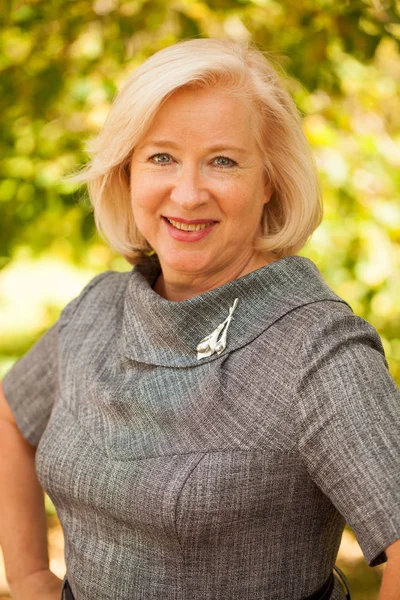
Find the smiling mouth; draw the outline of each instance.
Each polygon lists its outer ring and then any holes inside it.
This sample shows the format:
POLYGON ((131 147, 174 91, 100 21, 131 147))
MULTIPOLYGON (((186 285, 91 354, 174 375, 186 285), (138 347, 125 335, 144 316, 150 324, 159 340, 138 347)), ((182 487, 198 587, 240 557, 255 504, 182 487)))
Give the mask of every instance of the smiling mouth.
POLYGON ((165 218, 168 222, 169 223, 177 229, 184 231, 190 232, 191 231, 198 231, 206 228, 214 224, 215 222, 216 221, 212 221, 204 223, 190 223, 190 224, 177 221, 165 217, 165 218))

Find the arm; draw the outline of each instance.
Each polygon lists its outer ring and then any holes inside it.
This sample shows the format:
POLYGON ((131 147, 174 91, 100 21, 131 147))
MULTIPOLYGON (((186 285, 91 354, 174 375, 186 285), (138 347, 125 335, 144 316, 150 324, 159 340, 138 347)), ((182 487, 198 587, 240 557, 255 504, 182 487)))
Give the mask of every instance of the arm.
POLYGON ((43 495, 35 470, 35 450, 20 434, 11 411, 6 401, 0 383, 0 487, 2 491, 0 495, 0 541, 3 551, 7 577, 13 599, 36 598, 43 600, 54 600, 60 597, 61 582, 49 570, 49 563, 47 547, 46 526, 43 495))
MULTIPOLYGON (((400 392, 388 369, 380 339, 373 327, 356 315, 324 315, 317 304, 312 308, 319 320, 315 327, 309 328, 303 348, 302 371, 297 391, 300 408, 300 437, 299 448, 312 479, 329 498, 354 531, 368 564, 374 566, 386 561, 385 549, 400 536, 400 438, 399 434, 400 414, 400 392)), ((393 560, 390 559, 386 579, 391 575, 393 560)))
POLYGON ((400 600, 400 538, 386 549, 387 560, 379 596, 379 600, 400 600))

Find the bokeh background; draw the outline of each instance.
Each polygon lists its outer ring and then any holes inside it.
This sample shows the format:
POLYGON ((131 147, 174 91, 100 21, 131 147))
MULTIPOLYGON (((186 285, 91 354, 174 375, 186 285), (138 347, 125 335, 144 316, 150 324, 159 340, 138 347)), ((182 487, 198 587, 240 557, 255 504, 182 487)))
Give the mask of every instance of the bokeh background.
MULTIPOLYGON (((195 37, 212 37, 251 41, 267 53, 279 71, 285 72, 286 83, 304 117, 304 128, 315 154, 322 183, 325 202, 325 219, 302 254, 314 260, 333 289, 351 305, 354 311, 372 323, 381 335, 392 376, 400 383, 400 59, 400 5, 398 0, 286 0, 4 0, 0 9, 0 155, 0 378, 57 318, 61 310, 95 274, 107 269, 126 270, 132 268, 97 237, 86 193, 62 178, 87 160, 84 143, 100 129, 118 87, 135 67, 156 51, 179 40, 195 37)), ((338 561, 351 583, 354 600, 376 600, 383 567, 368 568, 352 532, 346 528, 338 561)), ((64 571, 62 535, 52 503, 47 499, 51 566, 61 577, 64 571)), ((8 597, 4 573, 0 571, 0 597, 8 597)))

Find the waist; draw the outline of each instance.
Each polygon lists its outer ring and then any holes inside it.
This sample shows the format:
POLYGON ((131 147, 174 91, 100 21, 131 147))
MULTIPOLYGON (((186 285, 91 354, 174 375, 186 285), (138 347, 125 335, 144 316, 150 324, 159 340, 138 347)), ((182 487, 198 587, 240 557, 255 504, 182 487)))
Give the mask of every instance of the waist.
POLYGON ((61 596, 61 600, 75 600, 74 596, 68 581, 66 577, 64 577, 62 588, 61 596))
POLYGON ((331 596, 332 592, 334 588, 334 576, 332 572, 326 581, 314 592, 310 595, 302 600, 329 600, 331 596))
MULTIPOLYGON (((331 596, 334 586, 334 576, 332 572, 327 580, 314 592, 310 595, 301 600, 329 600, 331 596)), ((73 593, 66 577, 65 577, 63 582, 61 600, 75 600, 73 593)))

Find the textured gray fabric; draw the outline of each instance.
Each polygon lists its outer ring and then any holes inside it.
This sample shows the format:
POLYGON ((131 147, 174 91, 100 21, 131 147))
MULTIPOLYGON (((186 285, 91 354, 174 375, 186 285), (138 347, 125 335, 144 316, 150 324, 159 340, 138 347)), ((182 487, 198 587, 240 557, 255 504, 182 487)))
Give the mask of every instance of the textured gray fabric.
MULTIPOLYGON (((216 289, 182 302, 167 302, 150 288, 158 273, 158 263, 149 259, 127 274, 107 272, 94 279, 64 311, 59 321, 5 377, 4 390, 23 435, 36 446, 38 476, 57 508, 65 535, 68 578, 77 600, 128 599, 143 600, 297 600, 317 589, 331 572, 346 520, 352 527, 370 565, 385 561, 384 548, 400 537, 400 393, 388 370, 381 342, 374 328, 360 317, 326 285, 314 263, 304 257, 287 257, 216 289), (198 362, 195 345, 225 319, 235 297, 240 299, 229 329, 227 350, 198 362)), ((340 585, 336 584, 332 600, 344 599, 340 585)))

